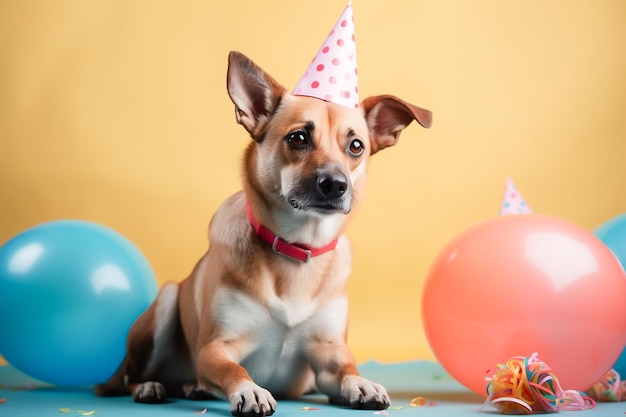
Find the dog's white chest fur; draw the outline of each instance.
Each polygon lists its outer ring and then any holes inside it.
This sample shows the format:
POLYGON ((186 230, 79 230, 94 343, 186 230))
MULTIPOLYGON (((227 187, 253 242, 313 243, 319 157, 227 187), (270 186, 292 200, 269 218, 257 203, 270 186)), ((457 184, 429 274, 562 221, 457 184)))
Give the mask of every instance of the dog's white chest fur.
POLYGON ((245 346, 240 351, 242 356, 236 359, 244 366, 252 378, 259 384, 280 392, 286 392, 308 367, 306 348, 311 346, 311 338, 335 337, 344 333, 347 319, 348 303, 343 299, 334 299, 328 302, 319 299, 309 300, 283 299, 273 296, 266 306, 243 293, 228 289, 220 289, 216 295, 215 310, 219 328, 222 329, 222 337, 245 346))

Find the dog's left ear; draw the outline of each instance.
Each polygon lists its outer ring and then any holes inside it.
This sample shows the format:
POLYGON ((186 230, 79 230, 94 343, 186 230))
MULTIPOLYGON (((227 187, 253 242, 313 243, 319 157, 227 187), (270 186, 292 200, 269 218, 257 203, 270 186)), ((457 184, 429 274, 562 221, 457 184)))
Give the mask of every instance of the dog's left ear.
POLYGON ((430 128, 432 121, 432 113, 428 110, 419 107, 406 102, 392 95, 381 95, 366 98, 361 104, 369 130, 372 148, 370 153, 373 154, 384 148, 395 145, 402 130, 415 120, 422 126, 426 128, 430 128))
POLYGON ((262 140, 262 133, 265 125, 278 105, 286 89, 265 72, 246 56, 239 52, 231 51, 228 58, 227 87, 229 96, 235 105, 237 122, 242 125, 251 135, 254 140, 258 141, 262 140))

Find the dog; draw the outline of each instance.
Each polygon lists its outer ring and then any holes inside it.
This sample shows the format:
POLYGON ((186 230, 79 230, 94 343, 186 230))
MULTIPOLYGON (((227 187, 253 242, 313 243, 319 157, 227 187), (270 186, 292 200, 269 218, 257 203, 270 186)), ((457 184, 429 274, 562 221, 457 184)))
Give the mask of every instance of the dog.
POLYGON ((361 376, 346 342, 348 318, 347 281, 351 268, 351 246, 344 232, 356 204, 362 199, 368 159, 372 155, 397 143, 400 132, 414 120, 424 127, 431 127, 432 113, 388 94, 364 99, 355 110, 316 98, 289 94, 284 87, 242 53, 233 51, 228 56, 227 91, 236 108, 236 119, 252 137, 243 158, 243 190, 228 198, 218 209, 209 226, 210 247, 185 281, 163 284, 155 301, 135 322, 128 333, 126 359, 109 381, 94 387, 97 396, 130 395, 139 403, 163 403, 170 396, 192 399, 227 398, 234 416, 272 416, 277 406, 275 398, 295 398, 314 391, 328 395, 329 402, 359 409, 386 410, 391 401, 384 387, 361 376))

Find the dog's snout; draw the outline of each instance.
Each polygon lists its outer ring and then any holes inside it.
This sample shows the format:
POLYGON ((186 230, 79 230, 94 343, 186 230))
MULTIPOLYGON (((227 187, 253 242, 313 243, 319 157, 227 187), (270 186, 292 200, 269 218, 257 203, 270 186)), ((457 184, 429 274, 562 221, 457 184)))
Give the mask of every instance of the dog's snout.
POLYGON ((322 196, 330 200, 338 199, 344 195, 348 188, 348 179, 339 169, 323 169, 318 173, 317 186, 319 191, 322 196))

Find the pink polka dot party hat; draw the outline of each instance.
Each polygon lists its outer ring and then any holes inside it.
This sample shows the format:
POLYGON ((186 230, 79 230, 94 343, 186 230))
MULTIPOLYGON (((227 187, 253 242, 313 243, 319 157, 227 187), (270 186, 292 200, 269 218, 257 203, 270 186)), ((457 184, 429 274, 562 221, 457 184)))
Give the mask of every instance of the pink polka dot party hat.
POLYGON ((357 108, 359 104, 357 66, 353 14, 350 1, 304 74, 294 89, 292 95, 308 96, 317 98, 351 108, 357 108))
POLYGON ((510 178, 506 180, 505 190, 500 209, 499 215, 522 214, 532 213, 530 208, 525 201, 510 178))

